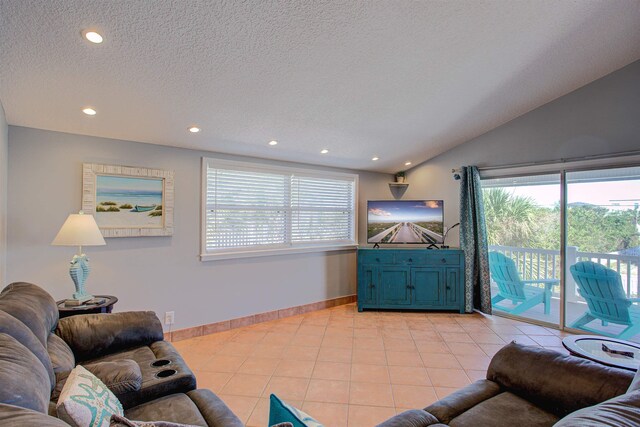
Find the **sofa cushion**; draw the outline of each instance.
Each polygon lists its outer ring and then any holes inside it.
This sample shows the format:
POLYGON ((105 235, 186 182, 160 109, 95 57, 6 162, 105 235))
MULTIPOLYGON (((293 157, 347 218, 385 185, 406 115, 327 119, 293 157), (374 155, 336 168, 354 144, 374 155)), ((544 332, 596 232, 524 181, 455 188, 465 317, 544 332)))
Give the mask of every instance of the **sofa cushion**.
POLYGON ((41 363, 32 352, 10 335, 0 333, 0 403, 4 403, 30 409, 47 414, 49 398, 51 390, 49 374, 41 363))
POLYGON ((191 391, 186 394, 180 393, 162 397, 127 410, 125 410, 125 416, 130 419, 144 421, 162 420, 199 426, 245 427, 244 425, 219 397, 209 390, 201 389, 191 391))
POLYGON ((637 370, 635 374, 631 383, 628 389, 627 390, 628 393, 638 390, 640 390, 640 370, 637 370))
POLYGON ((50 389, 54 387, 55 377, 53 367, 46 349, 40 341, 24 323, 8 313, 0 310, 0 333, 6 333, 14 338, 32 352, 37 358, 45 369, 49 377, 50 389))
MULTIPOLYGON (((117 397, 122 394, 140 390, 142 383, 142 375, 139 367, 137 363, 128 359, 109 362, 101 362, 83 365, 83 367, 100 379, 117 397)), ((51 395, 51 399, 54 403, 58 400, 64 386, 71 371, 66 371, 57 373, 57 383, 51 395)))
POLYGON ((634 375, 629 371, 609 367, 584 359, 572 356, 566 356, 555 351, 533 346, 527 346, 511 343, 499 350, 492 359, 487 372, 487 378, 499 384, 503 388, 512 392, 556 415, 562 417, 579 409, 597 404, 611 398, 625 393, 634 375))
POLYGON ((117 395, 140 390, 142 383, 142 374, 139 366, 135 361, 128 359, 123 359, 115 361, 94 363, 83 366, 90 372, 98 377, 113 393, 117 395))
POLYGON ((448 423, 452 427, 463 427, 467 426, 508 427, 518 426, 537 427, 544 427, 551 426, 560 419, 553 414, 510 392, 503 392, 480 403, 457 416, 448 423))
POLYGON ((20 282, 9 284, 0 294, 0 310, 4 311, 16 318, 26 325, 34 334, 39 340, 44 347, 46 347, 48 336, 56 326, 59 314, 56 303, 48 293, 39 287, 30 283, 20 282))
POLYGON ((74 427, 108 427, 112 414, 123 415, 123 410, 121 404, 112 392, 94 375, 81 366, 77 366, 70 374, 62 390, 57 406, 58 417, 74 427))
POLYGON ((0 403, 0 426, 7 427, 70 427, 66 423, 59 419, 33 410, 0 403))
POLYGON ((635 391, 608 400, 600 404, 579 410, 569 415, 558 422, 555 426, 560 427, 601 427, 605 426, 618 427, 637 427, 640 423, 640 391, 635 391))
POLYGON ((52 366, 53 370, 56 375, 61 372, 70 372, 76 365, 73 353, 68 345, 58 336, 53 333, 49 335, 47 343, 47 350, 52 366))
POLYGON ((113 415, 110 422, 110 427, 198 427, 195 426, 178 423, 163 421, 136 421, 130 420, 123 416, 113 415))
POLYGON ((179 393, 162 397, 126 410, 124 415, 129 419, 144 421, 162 420, 200 426, 209 426, 195 404, 186 394, 179 393))

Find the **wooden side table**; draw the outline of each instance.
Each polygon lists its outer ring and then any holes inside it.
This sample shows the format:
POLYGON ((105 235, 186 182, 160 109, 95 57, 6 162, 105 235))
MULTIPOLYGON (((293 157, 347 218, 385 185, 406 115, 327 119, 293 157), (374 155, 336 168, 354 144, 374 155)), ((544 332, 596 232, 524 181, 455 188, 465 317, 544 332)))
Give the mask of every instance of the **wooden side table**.
POLYGON ((93 298, 101 298, 105 299, 105 302, 98 304, 87 304, 76 306, 65 306, 65 300, 57 301, 57 304, 60 318, 76 315, 83 314, 111 313, 114 305, 118 301, 118 297, 107 295, 97 295, 93 298))

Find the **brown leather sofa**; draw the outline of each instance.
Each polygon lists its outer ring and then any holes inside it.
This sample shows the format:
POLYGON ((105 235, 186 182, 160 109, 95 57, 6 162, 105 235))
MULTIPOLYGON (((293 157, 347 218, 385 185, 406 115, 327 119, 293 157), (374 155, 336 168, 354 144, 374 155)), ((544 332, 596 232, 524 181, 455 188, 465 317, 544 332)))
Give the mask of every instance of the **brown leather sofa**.
POLYGON ((485 380, 478 381, 421 410, 413 410, 402 413, 382 423, 377 427, 418 427, 439 425, 485 427, 511 427, 556 426, 561 427, 616 426, 640 426, 640 383, 640 375, 630 388, 634 375, 631 371, 607 367, 597 363, 542 348, 511 343, 500 350, 492 359, 485 380))
POLYGON ((81 364, 101 379, 119 398, 125 410, 125 416, 135 420, 146 421, 159 420, 210 427, 219 426, 242 426, 241 422, 221 400, 209 390, 197 390, 195 377, 175 348, 163 339, 162 326, 153 312, 136 312, 81 315, 59 319, 56 303, 50 295, 36 285, 25 283, 15 283, 6 287, 0 294, 0 426, 38 425, 43 426, 67 425, 56 417, 55 404, 70 372, 77 364, 81 364))

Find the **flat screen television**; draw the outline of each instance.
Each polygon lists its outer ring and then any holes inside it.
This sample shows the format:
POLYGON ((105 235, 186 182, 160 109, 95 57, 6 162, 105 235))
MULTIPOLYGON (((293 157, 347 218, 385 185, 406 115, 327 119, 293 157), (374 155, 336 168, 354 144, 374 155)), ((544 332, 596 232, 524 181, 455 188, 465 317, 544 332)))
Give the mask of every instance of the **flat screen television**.
POLYGON ((385 243, 402 244, 442 244, 444 229, 444 204, 442 200, 380 200, 378 201, 368 201, 367 212, 367 242, 381 244, 385 243))

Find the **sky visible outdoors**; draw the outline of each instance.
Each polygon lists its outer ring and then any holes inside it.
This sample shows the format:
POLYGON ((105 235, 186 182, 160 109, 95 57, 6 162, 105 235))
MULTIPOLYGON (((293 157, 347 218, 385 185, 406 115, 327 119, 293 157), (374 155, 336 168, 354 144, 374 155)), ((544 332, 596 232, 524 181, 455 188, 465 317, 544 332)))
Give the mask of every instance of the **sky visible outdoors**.
MULTIPOLYGON (((568 184, 567 200, 568 204, 582 202, 607 208, 611 210, 622 210, 633 209, 635 203, 640 203, 640 179, 635 180, 610 181, 568 184)), ((529 197, 533 199, 538 205, 551 208, 555 206, 559 203, 560 195, 560 185, 558 181, 558 184, 550 185, 533 185, 527 186, 503 187, 508 191, 515 195, 529 197)))
POLYGON ((393 222, 418 222, 443 221, 443 201, 439 200, 430 200, 426 201, 368 201, 368 223, 393 222))

